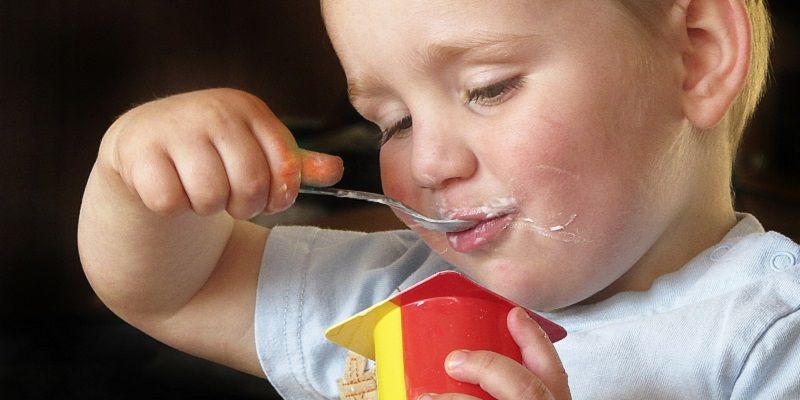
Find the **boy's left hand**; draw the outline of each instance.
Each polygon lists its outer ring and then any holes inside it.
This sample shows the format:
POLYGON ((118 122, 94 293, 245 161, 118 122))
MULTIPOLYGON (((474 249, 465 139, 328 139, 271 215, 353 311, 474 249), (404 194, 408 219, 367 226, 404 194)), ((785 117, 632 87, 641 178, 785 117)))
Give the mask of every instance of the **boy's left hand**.
MULTIPOLYGON (((553 345, 545 333, 533 319, 521 308, 515 308, 508 315, 508 327, 513 338, 522 351, 523 365, 505 356, 489 351, 453 351, 447 358, 445 367, 448 374, 453 378, 460 381, 479 385, 483 389, 498 400, 543 399, 570 399, 567 375, 553 345)), ((465 394, 449 394, 430 394, 430 399, 441 400, 476 399, 465 394)), ((423 395, 420 399, 429 399, 423 395)))

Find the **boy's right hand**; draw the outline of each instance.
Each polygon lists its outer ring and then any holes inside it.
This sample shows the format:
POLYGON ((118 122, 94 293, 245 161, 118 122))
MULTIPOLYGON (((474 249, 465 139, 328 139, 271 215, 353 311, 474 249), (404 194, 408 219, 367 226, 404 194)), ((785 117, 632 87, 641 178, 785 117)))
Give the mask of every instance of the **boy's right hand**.
POLYGON ((248 219, 260 213, 272 213, 284 210, 294 203, 300 183, 317 186, 332 185, 340 179, 343 171, 342 160, 338 157, 299 149, 290 132, 261 100, 250 94, 232 89, 211 89, 176 95, 141 105, 121 116, 109 129, 101 144, 98 162, 104 163, 118 173, 125 185, 151 210, 164 216, 174 216, 191 210, 200 215, 212 215, 224 210, 236 219, 248 219))

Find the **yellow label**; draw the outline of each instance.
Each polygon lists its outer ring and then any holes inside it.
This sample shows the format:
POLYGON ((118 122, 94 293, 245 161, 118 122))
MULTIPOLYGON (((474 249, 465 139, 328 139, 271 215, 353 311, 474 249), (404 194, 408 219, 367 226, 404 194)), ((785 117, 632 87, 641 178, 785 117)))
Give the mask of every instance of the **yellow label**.
POLYGON ((395 305, 393 309, 389 311, 376 323, 374 332, 378 396, 380 400, 406 400, 405 374, 404 367, 401 309, 395 305))

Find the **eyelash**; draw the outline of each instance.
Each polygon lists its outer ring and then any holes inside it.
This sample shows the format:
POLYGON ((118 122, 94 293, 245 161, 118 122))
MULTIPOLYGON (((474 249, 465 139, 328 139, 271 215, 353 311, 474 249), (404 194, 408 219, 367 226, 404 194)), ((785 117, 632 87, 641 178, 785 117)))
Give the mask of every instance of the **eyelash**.
POLYGON ((505 95, 512 91, 517 89, 523 86, 525 82, 524 78, 520 76, 516 76, 484 87, 473 89, 467 92, 467 104, 477 104, 487 106, 493 106, 501 103, 506 100, 505 95))
MULTIPOLYGON (((485 106, 494 106, 502 103, 508 93, 523 86, 525 82, 524 78, 519 76, 508 79, 486 86, 470 90, 466 94, 467 104, 477 104, 485 106)), ((412 124, 412 117, 407 115, 380 132, 380 144, 381 146, 401 131, 411 128, 412 124)))
POLYGON ((412 125, 412 118, 409 114, 396 122, 390 127, 381 131, 380 134, 380 143, 381 147, 384 144, 396 134, 401 131, 410 128, 412 125))

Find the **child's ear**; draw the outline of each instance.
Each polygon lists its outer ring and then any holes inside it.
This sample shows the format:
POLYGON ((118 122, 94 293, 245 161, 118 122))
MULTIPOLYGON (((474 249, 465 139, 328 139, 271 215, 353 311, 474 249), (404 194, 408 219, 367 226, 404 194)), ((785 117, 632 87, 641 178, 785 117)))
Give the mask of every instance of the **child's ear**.
POLYGON ((684 77, 683 82, 683 112, 694 126, 701 129, 711 128, 720 122, 745 83, 750 64, 751 48, 751 31, 748 13, 743 0, 679 0, 685 15, 685 45, 683 52, 684 77))

